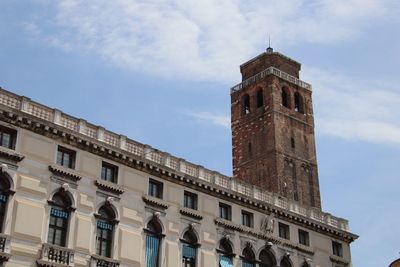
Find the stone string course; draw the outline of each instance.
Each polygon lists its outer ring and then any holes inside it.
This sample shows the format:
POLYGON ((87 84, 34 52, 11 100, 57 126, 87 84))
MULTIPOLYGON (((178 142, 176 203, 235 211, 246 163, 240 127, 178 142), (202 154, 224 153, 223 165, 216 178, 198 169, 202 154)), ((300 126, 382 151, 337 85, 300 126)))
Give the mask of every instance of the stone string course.
POLYGON ((137 142, 126 137, 107 130, 102 127, 91 124, 82 119, 75 118, 56 109, 53 109, 35 102, 24 96, 20 96, 0 88, 0 105, 26 113, 51 123, 67 128, 69 130, 96 140, 146 160, 171 169, 177 172, 183 173, 192 178, 201 180, 213 184, 233 193, 245 195, 249 199, 254 202, 260 202, 277 207, 325 224, 342 231, 349 231, 348 222, 347 220, 333 216, 317 209, 308 208, 274 195, 255 186, 241 182, 217 172, 207 169, 202 166, 194 164, 183 159, 175 157, 165 152, 160 151, 148 145, 137 142))

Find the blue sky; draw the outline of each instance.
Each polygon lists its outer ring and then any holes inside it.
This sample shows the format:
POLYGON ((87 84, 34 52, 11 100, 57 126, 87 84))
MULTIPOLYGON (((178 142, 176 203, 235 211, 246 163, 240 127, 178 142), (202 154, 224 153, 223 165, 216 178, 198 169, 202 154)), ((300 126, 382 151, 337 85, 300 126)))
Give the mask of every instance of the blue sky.
POLYGON ((240 81, 239 65, 265 50, 269 34, 274 48, 302 63, 301 78, 313 85, 313 94, 320 182, 324 211, 349 219, 351 230, 361 237, 352 244, 353 265, 367 267, 386 266, 400 255, 400 193, 399 165, 400 159, 400 51, 400 2, 395 0, 257 1, 232 0, 172 1, 100 0, 94 1, 0 0, 0 86, 132 138, 231 176, 230 98, 228 89, 240 81))

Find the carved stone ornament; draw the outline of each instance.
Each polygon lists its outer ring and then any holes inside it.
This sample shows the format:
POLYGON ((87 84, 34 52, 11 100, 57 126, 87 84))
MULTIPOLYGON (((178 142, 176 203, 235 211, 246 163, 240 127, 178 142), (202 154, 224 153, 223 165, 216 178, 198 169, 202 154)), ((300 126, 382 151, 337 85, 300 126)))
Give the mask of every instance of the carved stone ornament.
POLYGON ((265 234, 273 232, 275 220, 273 215, 267 215, 269 216, 265 216, 262 220, 260 228, 261 232, 265 234))

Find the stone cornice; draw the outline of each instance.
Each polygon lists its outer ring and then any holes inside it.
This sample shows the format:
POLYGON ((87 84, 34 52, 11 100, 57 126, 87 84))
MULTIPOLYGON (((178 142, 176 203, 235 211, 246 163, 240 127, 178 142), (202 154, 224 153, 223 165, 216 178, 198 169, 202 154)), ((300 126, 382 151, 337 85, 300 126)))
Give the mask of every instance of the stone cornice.
POLYGON ((166 209, 170 206, 169 205, 167 202, 157 198, 147 195, 143 195, 142 198, 145 203, 149 205, 158 207, 162 209, 166 209))
POLYGON ((74 170, 57 165, 53 164, 54 165, 49 165, 49 170, 54 174, 58 175, 62 177, 65 177, 75 182, 76 182, 82 179, 82 176, 74 170))
POLYGON ((201 220, 203 217, 200 213, 199 211, 188 208, 182 207, 179 210, 179 212, 183 215, 188 216, 194 218, 198 220, 201 220))
POLYGON ((332 262, 342 264, 346 266, 348 266, 350 262, 341 257, 334 255, 330 255, 330 257, 329 257, 332 262))
POLYGON ((0 157, 3 157, 9 159, 11 161, 15 162, 19 162, 23 160, 24 158, 24 156, 18 153, 13 150, 0 146, 0 157))
MULTIPOLYGON (((146 146, 137 148, 148 150, 140 153, 133 148, 123 149, 114 145, 114 141, 104 141, 104 129, 98 128, 97 139, 91 137, 93 133, 83 134, 81 130, 56 124, 46 119, 41 115, 36 116, 20 110, 16 107, 23 104, 17 102, 13 107, 0 105, 0 119, 17 126, 65 143, 123 164, 173 182, 190 187, 202 192, 235 202, 261 212, 271 212, 282 218, 290 218, 295 223, 308 228, 326 233, 347 242, 355 240, 358 236, 348 232, 346 221, 321 212, 306 210, 302 212, 297 212, 301 207, 295 208, 299 205, 286 201, 285 208, 281 208, 279 199, 253 186, 233 180, 218 173, 207 170, 200 166, 194 165, 181 159, 177 159, 163 152, 158 151, 146 146), (163 155, 164 159, 148 158, 158 153, 163 155), (172 161, 180 160, 180 167, 173 166, 172 161), (192 172, 192 166, 196 167, 196 172, 192 172), (212 175, 213 176, 205 176, 204 171, 212 175), (336 226, 328 224, 335 221, 336 226), (316 212, 321 215, 312 216, 316 212), (246 191, 246 187, 252 191, 246 191)), ((127 139, 120 135, 120 147, 126 147, 127 139)), ((54 115, 45 117, 55 118, 61 114, 55 109, 54 115)), ((4 90, 0 90, 0 99, 4 93, 4 90)), ((5 91, 7 95, 12 93, 5 91)), ((19 97, 12 94, 15 98, 19 97)))
POLYGON ((94 181, 95 185, 100 189, 119 195, 123 193, 124 193, 124 191, 123 187, 114 183, 100 179, 98 179, 94 181))

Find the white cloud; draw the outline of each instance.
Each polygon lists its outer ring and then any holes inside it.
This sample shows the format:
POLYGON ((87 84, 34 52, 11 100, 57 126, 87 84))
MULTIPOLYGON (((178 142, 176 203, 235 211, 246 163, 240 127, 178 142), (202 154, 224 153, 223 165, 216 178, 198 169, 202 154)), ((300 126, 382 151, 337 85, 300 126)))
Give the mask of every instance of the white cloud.
POLYGON ((182 113, 185 115, 196 119, 200 121, 204 121, 208 123, 212 123, 212 124, 226 128, 230 128, 231 121, 230 120, 230 116, 228 115, 214 112, 202 111, 195 112, 193 111, 187 111, 182 113))
POLYGON ((368 80, 342 75, 335 72, 329 72, 307 67, 304 70, 303 77, 313 81, 313 87, 314 109, 316 120, 316 125, 318 133, 347 139, 358 140, 377 143, 393 143, 400 144, 400 105, 400 96, 396 83, 391 84, 369 78, 368 80))
POLYGON ((162 1, 116 0, 112 1, 102 0, 91 1, 62 0, 48 3, 54 5, 55 13, 48 12, 48 18, 38 19, 36 23, 43 37, 38 38, 55 46, 74 51, 91 53, 102 56, 106 60, 122 67, 163 76, 172 76, 189 79, 214 80, 231 83, 238 78, 237 71, 231 66, 236 66, 258 53, 266 44, 267 34, 273 35, 273 44, 282 47, 300 42, 329 43, 338 42, 355 38, 368 25, 376 22, 378 18, 389 18, 396 8, 396 1, 384 0, 308 0, 298 1, 260 0, 256 1, 234 0, 166 0, 162 1))

